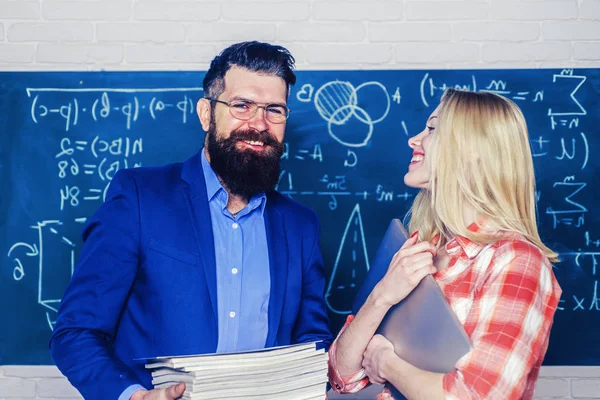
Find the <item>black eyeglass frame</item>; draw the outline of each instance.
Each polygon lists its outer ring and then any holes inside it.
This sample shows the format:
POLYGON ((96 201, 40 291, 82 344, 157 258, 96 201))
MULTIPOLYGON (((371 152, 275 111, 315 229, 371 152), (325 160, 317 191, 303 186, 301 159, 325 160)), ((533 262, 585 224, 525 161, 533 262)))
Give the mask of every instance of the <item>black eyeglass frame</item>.
POLYGON ((209 97, 205 97, 207 100, 227 105, 230 113, 233 117, 239 120, 246 121, 252 119, 256 114, 261 107, 265 112, 266 119, 270 122, 274 124, 281 124, 287 121, 290 115, 291 109, 284 105, 280 104, 271 103, 262 105, 253 101, 245 100, 235 100, 243 103, 252 104, 257 107, 252 115, 245 119, 240 118, 233 113, 232 108, 232 102, 228 102, 224 101, 214 98, 209 97), (282 121, 273 121, 269 118, 269 114, 267 110, 270 107, 282 107, 286 110, 285 117, 282 121))

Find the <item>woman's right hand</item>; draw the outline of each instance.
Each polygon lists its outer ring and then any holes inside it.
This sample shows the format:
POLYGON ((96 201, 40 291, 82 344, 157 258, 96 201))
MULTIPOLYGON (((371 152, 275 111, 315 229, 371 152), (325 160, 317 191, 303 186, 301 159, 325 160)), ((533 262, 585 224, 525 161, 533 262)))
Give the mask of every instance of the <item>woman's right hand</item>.
POLYGON ((390 307, 396 304, 405 298, 418 284, 427 274, 432 274, 436 272, 433 260, 437 253, 437 248, 432 244, 426 241, 418 242, 418 232, 415 232, 403 245, 398 252, 394 255, 386 273, 373 290, 373 295, 383 304, 390 307))

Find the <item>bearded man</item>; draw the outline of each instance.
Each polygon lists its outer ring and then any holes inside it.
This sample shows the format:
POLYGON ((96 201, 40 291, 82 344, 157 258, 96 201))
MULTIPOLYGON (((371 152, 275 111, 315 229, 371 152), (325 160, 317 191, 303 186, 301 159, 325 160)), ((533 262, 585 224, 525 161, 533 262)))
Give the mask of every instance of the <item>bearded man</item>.
POLYGON ((84 245, 73 276, 62 301, 50 345, 53 358, 57 366, 86 399, 177 399, 186 388, 183 383, 162 390, 152 390, 150 374, 136 358, 238 351, 321 340, 325 348, 331 341, 324 298, 325 277, 319 242, 319 226, 315 212, 274 191, 279 178, 285 128, 289 112, 287 104, 290 88, 295 82, 294 59, 285 48, 258 42, 245 42, 230 46, 213 60, 204 80, 204 98, 197 102, 197 112, 206 136, 204 148, 184 163, 119 171, 113 178, 105 201, 84 229, 84 245))

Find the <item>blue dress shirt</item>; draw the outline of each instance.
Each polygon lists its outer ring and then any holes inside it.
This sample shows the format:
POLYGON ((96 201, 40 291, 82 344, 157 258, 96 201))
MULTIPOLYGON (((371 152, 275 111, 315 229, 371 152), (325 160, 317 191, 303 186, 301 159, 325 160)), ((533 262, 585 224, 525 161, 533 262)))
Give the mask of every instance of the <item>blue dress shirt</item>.
POLYGON ((264 222, 264 210, 267 199, 264 193, 253 196, 245 207, 234 217, 227 209, 228 195, 207 160, 203 149, 202 160, 213 230, 216 260, 218 325, 219 335, 217 352, 227 352, 265 348, 268 329, 268 307, 270 295, 270 280, 269 257, 266 233, 264 222))
MULTIPOLYGON (((264 219, 264 210, 267 200, 264 192, 252 197, 246 206, 234 217, 227 209, 228 195, 207 160, 203 148, 202 153, 202 164, 206 185, 214 238, 216 262, 218 326, 219 335, 217 352, 228 352, 264 348, 268 331, 268 307, 270 295, 270 272, 268 248, 264 219)), ((122 392, 118 400, 129 400, 135 391, 145 388, 140 385, 132 385, 122 392)))

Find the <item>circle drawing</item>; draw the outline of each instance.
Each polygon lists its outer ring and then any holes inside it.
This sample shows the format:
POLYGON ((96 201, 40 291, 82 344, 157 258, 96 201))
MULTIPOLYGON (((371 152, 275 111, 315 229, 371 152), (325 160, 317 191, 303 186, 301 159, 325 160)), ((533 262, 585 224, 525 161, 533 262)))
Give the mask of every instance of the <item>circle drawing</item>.
POLYGON ((380 122, 386 118, 390 110, 391 104, 390 97, 386 89, 381 83, 374 81, 366 82, 356 87, 349 82, 335 80, 327 83, 320 87, 315 94, 314 99, 315 106, 321 117, 328 122, 328 129, 330 136, 344 146, 353 147, 362 147, 366 145, 372 136, 373 130, 373 125, 380 122), (385 103, 382 113, 374 118, 363 108, 359 106, 358 96, 360 91, 368 87, 373 87, 382 91, 385 103), (368 125, 364 135, 357 135, 355 131, 348 128, 344 130, 344 126, 352 119, 350 118, 354 118, 363 124, 368 125), (350 132, 352 138, 347 138, 350 132))

